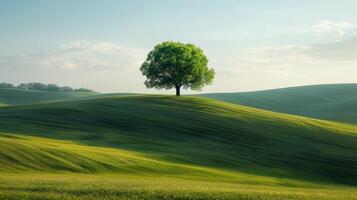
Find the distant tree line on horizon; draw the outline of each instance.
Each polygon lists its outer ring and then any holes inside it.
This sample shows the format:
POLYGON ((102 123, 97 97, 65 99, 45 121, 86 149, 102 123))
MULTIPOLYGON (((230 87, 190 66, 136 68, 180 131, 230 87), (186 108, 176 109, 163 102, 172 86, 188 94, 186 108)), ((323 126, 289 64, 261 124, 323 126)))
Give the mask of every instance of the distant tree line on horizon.
POLYGON ((14 85, 10 83, 2 82, 4 83, 0 83, 0 88, 3 89, 20 89, 27 90, 46 91, 51 91, 68 92, 72 91, 77 92, 92 92, 94 91, 89 89, 83 88, 78 88, 78 89, 67 86, 62 86, 62 87, 55 84, 47 84, 35 82, 29 83, 22 83, 17 86, 14 85))

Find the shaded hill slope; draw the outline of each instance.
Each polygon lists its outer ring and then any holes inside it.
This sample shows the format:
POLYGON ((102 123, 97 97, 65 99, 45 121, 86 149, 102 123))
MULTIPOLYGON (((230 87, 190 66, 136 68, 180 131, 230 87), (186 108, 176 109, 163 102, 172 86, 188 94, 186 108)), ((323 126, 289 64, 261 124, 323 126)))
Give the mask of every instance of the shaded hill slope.
POLYGON ((324 181, 330 181, 353 184, 357 184, 357 169, 353 167, 357 165, 357 130, 355 126, 312 119, 282 114, 196 97, 143 96, 132 96, 128 97, 112 97, 65 102, 7 107, 0 108, 0 130, 6 132, 31 135, 72 141, 87 145, 107 147, 144 154, 155 160, 221 169, 258 175, 262 175, 324 181))
POLYGON ((1 88, 0 91, 0 106, 3 105, 12 105, 27 104, 42 103, 46 102, 55 101, 72 100, 91 96, 98 94, 94 92, 77 92, 72 91, 68 92, 62 91, 54 91, 56 92, 44 91, 27 90, 17 89, 5 89, 1 88))
POLYGON ((321 119, 351 123, 357 123, 357 84, 331 84, 329 85, 318 85, 295 87, 269 90, 253 92, 231 93, 220 93, 202 94, 197 96, 207 97, 232 103, 279 112, 305 116, 321 119))

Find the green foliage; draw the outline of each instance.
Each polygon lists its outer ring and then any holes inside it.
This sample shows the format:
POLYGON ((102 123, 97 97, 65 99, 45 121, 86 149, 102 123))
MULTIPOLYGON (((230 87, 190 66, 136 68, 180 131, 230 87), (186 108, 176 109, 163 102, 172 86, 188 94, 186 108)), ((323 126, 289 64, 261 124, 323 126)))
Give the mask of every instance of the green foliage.
POLYGON ((89 89, 83 88, 74 89, 68 86, 65 86, 61 87, 55 84, 45 84, 36 82, 26 83, 22 83, 17 86, 12 85, 14 84, 2 82, 4 83, 0 83, 0 89, 11 89, 15 88, 25 90, 45 91, 55 91, 68 92, 72 91, 81 92, 93 92, 93 91, 89 89))
POLYGON ((81 92, 92 92, 94 91, 86 88, 77 88, 79 89, 75 89, 74 91, 81 92))
POLYGON ((1 89, 6 88, 15 88, 15 86, 14 85, 10 83, 2 82, 1 84, 0 82, 0 87, 1 89))
POLYGON ((142 65, 140 69, 146 78, 145 85, 149 88, 155 88, 159 89, 163 88, 167 89, 176 88, 178 96, 181 87, 196 90, 200 90, 204 85, 211 84, 214 78, 215 73, 213 69, 207 68, 208 60, 201 49, 191 44, 185 44, 178 42, 167 41, 157 45, 155 47, 148 55, 146 60, 142 65))
POLYGON ((34 82, 30 83, 22 83, 16 87, 19 89, 29 90, 44 91, 73 91, 73 88, 67 86, 61 87, 60 87, 55 84, 46 84, 34 82))
POLYGON ((329 84, 325 85, 318 85, 295 87, 261 91, 253 92, 231 93, 220 93, 202 94, 197 96, 206 97, 224 101, 272 111, 292 114, 328 120, 351 123, 357 123, 357 119, 356 115, 357 111, 357 84, 329 84))

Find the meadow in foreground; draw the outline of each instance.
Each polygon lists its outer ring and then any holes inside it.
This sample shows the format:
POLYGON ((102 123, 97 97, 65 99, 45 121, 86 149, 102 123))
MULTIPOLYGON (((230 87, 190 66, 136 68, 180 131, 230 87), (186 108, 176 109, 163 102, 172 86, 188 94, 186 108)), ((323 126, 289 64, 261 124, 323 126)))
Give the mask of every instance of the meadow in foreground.
POLYGON ((0 173, 0 199, 22 199, 26 200, 45 199, 67 200, 94 199, 112 200, 117 199, 222 199, 235 199, 248 200, 252 199, 265 200, 324 200, 357 199, 357 190, 352 187, 314 185, 298 187, 293 187, 274 185, 255 184, 233 183, 221 181, 210 181, 187 177, 182 178, 170 177, 146 176, 115 175, 110 174, 102 175, 62 174, 25 174, 21 173, 17 174, 6 174, 0 173))

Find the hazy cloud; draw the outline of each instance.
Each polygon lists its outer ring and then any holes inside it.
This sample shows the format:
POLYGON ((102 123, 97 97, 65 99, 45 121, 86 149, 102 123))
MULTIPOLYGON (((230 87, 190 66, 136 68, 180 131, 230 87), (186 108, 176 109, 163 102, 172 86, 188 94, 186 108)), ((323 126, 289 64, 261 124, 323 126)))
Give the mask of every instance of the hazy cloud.
POLYGON ((280 46, 266 46, 249 48, 238 54, 232 57, 232 62, 242 67, 256 67, 262 66, 267 67, 281 65, 288 65, 292 63, 301 62, 307 62, 312 61, 312 59, 308 52, 311 51, 311 46, 307 45, 282 45, 280 46))
POLYGON ((347 36, 353 33, 355 33, 355 26, 352 24, 348 22, 342 22, 344 21, 336 22, 327 20, 323 20, 316 24, 312 29, 313 33, 323 42, 328 41, 340 41, 342 38, 347 36))
POLYGON ((311 45, 311 52, 308 53, 315 57, 313 58, 318 60, 333 61, 339 62, 342 61, 353 61, 357 60, 357 38, 355 37, 356 38, 343 40, 336 42, 325 43, 315 44, 311 45))
POLYGON ((53 50, 39 54, 13 56, 9 57, 3 57, 0 62, 1 66, 5 66, 18 69, 20 68, 25 69, 33 69, 58 70, 73 70, 92 71, 115 70, 136 67, 145 59, 146 51, 142 49, 140 49, 122 46, 114 43, 102 42, 75 41, 68 44, 65 44, 53 50))
POLYGON ((113 43, 107 42, 74 41, 60 46, 46 52, 35 54, 28 54, 0 57, 0 80, 10 82, 16 84, 23 82, 34 82, 55 83, 61 85, 69 85, 73 87, 83 87, 90 88, 97 91, 120 91, 125 92, 136 91, 144 91, 145 88, 139 68, 141 64, 145 59, 147 51, 143 49, 128 47, 113 43))
POLYGON ((343 61, 353 61, 357 60, 357 39, 352 39, 335 42, 325 43, 319 43, 304 45, 289 45, 267 46, 249 48, 230 57, 232 67, 244 69, 251 69, 258 66, 260 70, 264 70, 264 68, 282 68, 298 64, 314 63, 328 61, 338 62, 343 61))
POLYGON ((326 43, 317 42, 312 44, 298 45, 294 44, 288 45, 261 46, 244 49, 230 56, 225 67, 217 70, 217 82, 234 91, 234 88, 240 87, 246 90, 254 90, 254 88, 273 88, 279 86, 289 86, 305 84, 311 84, 337 82, 352 82, 355 80, 354 75, 357 71, 357 37, 351 39, 347 39, 326 43))

